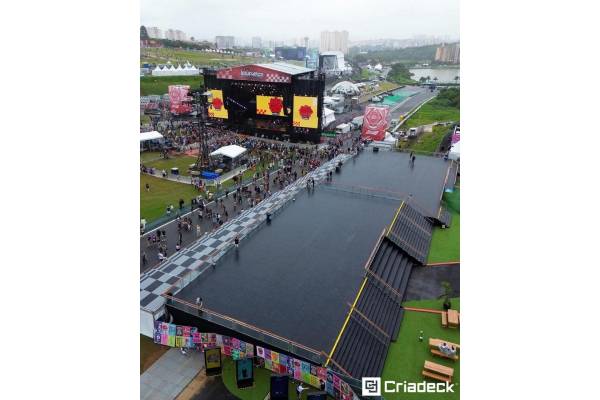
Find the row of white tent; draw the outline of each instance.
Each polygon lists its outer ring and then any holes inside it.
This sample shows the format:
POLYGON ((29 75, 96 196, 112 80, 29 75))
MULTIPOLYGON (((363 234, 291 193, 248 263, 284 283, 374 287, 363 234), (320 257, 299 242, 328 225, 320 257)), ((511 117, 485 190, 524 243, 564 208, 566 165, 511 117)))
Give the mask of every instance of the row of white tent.
POLYGON ((367 69, 372 70, 378 71, 382 71, 383 67, 381 63, 379 63, 374 66, 368 65, 367 64, 367 69))
POLYGON ((179 65, 175 67, 171 65, 161 66, 156 66, 152 71, 152 76, 192 76, 200 74, 200 71, 201 70, 190 64, 187 64, 183 66, 179 65))

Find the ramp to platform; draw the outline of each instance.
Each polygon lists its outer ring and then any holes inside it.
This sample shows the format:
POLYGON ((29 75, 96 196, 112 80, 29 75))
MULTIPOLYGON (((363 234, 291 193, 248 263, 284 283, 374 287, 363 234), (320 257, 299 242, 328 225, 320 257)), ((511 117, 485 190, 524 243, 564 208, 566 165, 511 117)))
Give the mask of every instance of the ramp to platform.
POLYGON ((431 221, 424 215, 411 205, 409 200, 403 202, 398 209, 394 218, 386 234, 387 237, 395 244, 421 264, 425 264, 426 262, 431 240, 433 225, 431 221))
POLYGON ((376 250, 365 270, 366 274, 354 306, 350 306, 347 323, 342 331, 331 358, 340 371, 357 378, 364 376, 380 376, 384 366, 390 342, 396 339, 404 312, 401 306, 412 270, 414 263, 399 247, 386 237, 382 237, 376 246, 376 250))

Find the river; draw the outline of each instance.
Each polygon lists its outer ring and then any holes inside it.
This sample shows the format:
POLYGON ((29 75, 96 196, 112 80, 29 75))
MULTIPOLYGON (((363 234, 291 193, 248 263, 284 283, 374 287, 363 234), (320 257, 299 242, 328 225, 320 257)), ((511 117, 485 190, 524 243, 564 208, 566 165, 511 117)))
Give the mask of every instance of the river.
POLYGON ((460 69, 458 68, 433 69, 429 68, 425 68, 421 69, 410 69, 409 71, 414 74, 411 78, 417 81, 422 77, 428 78, 428 75, 432 81, 436 77, 438 78, 437 82, 442 83, 455 83, 455 77, 460 75, 460 69))

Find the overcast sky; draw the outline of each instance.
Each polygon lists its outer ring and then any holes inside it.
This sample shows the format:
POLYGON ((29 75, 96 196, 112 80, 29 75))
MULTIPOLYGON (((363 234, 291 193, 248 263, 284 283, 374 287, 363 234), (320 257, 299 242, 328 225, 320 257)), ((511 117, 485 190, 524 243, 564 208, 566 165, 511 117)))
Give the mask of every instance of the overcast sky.
POLYGON ((291 38, 307 36, 312 39, 318 39, 322 30, 348 30, 350 41, 386 38, 404 39, 417 35, 448 36, 459 38, 459 0, 281 0, 277 1, 253 0, 141 0, 141 24, 147 26, 157 26, 162 29, 179 29, 198 40, 205 39, 212 41, 216 35, 230 35, 243 38, 259 36, 265 39, 285 40, 291 38))

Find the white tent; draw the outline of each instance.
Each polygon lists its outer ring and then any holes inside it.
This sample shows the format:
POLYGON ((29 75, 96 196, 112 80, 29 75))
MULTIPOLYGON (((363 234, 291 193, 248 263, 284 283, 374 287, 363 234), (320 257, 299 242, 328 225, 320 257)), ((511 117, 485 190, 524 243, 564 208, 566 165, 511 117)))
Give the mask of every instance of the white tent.
POLYGON ((453 160, 460 160, 460 141, 451 146, 448 157, 453 160))
POLYGON ((189 63, 183 66, 179 65, 175 66, 177 67, 171 65, 167 65, 162 68, 158 66, 152 70, 152 76, 195 76, 200 74, 200 70, 189 63))
POLYGON ((329 108, 323 107, 323 119, 322 126, 324 127, 330 124, 335 121, 335 118, 334 111, 330 109, 329 108))
POLYGON ((351 96, 360 94, 360 90, 354 83, 347 81, 342 81, 333 86, 331 90, 332 93, 337 93, 351 96))
POLYGON ((227 145, 229 146, 224 146, 210 153, 210 156, 224 156, 233 159, 237 158, 246 152, 247 150, 246 148, 236 145, 227 145))
POLYGON ((140 135, 140 142, 159 139, 163 138, 163 135, 156 131, 152 131, 148 132, 141 132, 140 135))

